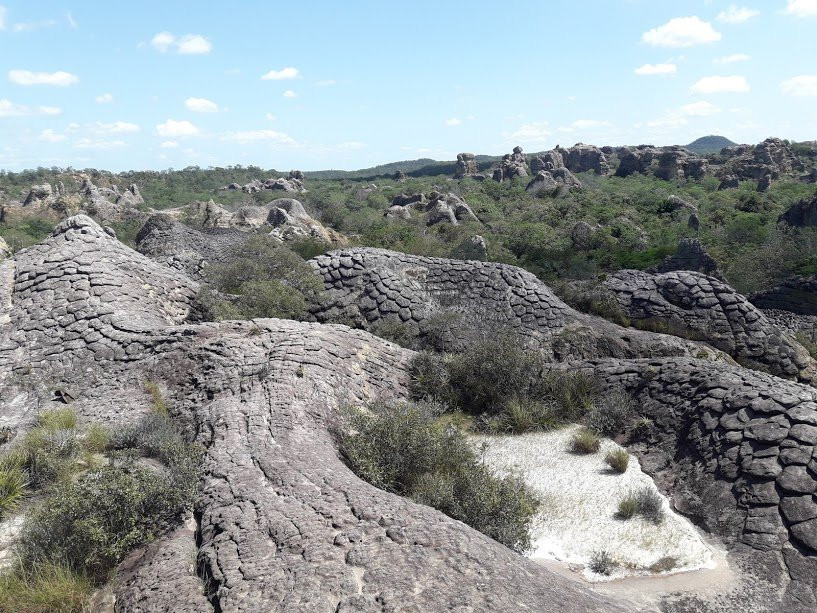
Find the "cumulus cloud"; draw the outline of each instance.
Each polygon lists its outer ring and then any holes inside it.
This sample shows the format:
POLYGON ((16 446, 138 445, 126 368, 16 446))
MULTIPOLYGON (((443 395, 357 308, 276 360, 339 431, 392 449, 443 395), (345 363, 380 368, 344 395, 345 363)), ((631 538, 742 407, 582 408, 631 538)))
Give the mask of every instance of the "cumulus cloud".
POLYGON ((299 72, 297 68, 293 67, 286 67, 280 70, 271 70, 261 76, 261 80, 287 80, 299 78, 299 72))
POLYGON ((781 82, 781 89, 784 94, 791 96, 817 96, 817 75, 800 75, 781 82))
POLYGON ((117 139, 115 140, 104 140, 85 137, 78 139, 74 145, 75 148, 80 149, 108 150, 123 147, 127 145, 125 141, 117 139))
POLYGON ((168 119, 166 122, 156 125, 156 131, 159 136, 172 138, 175 137, 180 137, 193 136, 199 134, 199 129, 189 121, 185 120, 178 120, 168 119))
POLYGON ((166 148, 164 149, 173 148, 177 148, 179 145, 179 143, 175 141, 163 141, 160 145, 161 148, 166 148))
POLYGON ((799 17, 810 17, 817 16, 817 0, 788 0, 787 7, 785 13, 799 17))
POLYGON ((522 125, 515 131, 509 135, 509 140, 519 143, 543 143, 548 140, 552 133, 549 128, 548 123, 544 121, 534 122, 522 125))
POLYGON ((458 126, 462 124, 462 120, 458 119, 460 118, 453 117, 453 118, 446 119, 445 122, 444 122, 446 126, 458 126))
POLYGON ((677 68, 676 64, 670 63, 661 63, 657 64, 645 64, 634 70, 636 75, 661 75, 674 74, 677 72, 677 68))
POLYGON ((234 131, 226 132, 221 135, 221 140, 245 144, 253 142, 268 142, 285 145, 293 145, 297 142, 285 133, 266 129, 261 130, 241 131, 234 131))
POLYGON ((95 122, 86 126, 86 129, 98 135, 106 135, 132 133, 140 131, 140 128, 137 124, 121 121, 108 122, 110 123, 100 122, 95 122))
POLYGON ((181 54, 208 54, 212 49, 212 45, 210 41, 202 35, 196 34, 189 34, 177 36, 167 31, 163 31, 158 33, 151 39, 150 44, 155 50, 161 53, 165 53, 172 49, 181 54))
POLYGON ((47 106, 28 106, 14 103, 6 99, 0 99, 0 117, 17 117, 43 115, 49 116, 58 115, 62 113, 61 109, 57 107, 47 106))
POLYGON ((705 77, 697 81, 691 88, 692 93, 702 94, 721 93, 737 93, 748 92, 750 89, 746 78, 742 76, 712 76, 705 77))
POLYGON ((291 90, 287 90, 282 93, 283 97, 288 98, 293 98, 297 97, 297 93, 295 91, 291 90))
POLYGON ((752 59, 748 54, 740 53, 719 57, 712 61, 717 64, 727 64, 745 61, 752 59))
POLYGON ((66 135, 58 133, 52 129, 44 129, 37 138, 39 141, 55 143, 64 141, 68 138, 66 135))
POLYGON ((736 24, 742 23, 760 14, 760 11, 752 8, 734 5, 730 5, 726 10, 720 12, 716 17, 717 20, 725 23, 736 24))
POLYGON ((190 111, 201 113, 214 113, 220 110, 216 102, 203 98, 191 97, 185 100, 185 105, 190 111))
POLYGON ((105 93, 95 97, 95 101, 99 104, 107 104, 113 102, 114 98, 112 94, 108 93, 105 93))
POLYGON ((722 35, 714 29, 710 23, 703 21, 697 16, 675 18, 663 25, 645 32, 642 36, 642 41, 652 46, 667 47, 687 47, 719 41, 722 35))
POLYGON ((64 87, 77 83, 79 79, 76 75, 63 71, 59 71, 51 73, 43 72, 34 72, 26 70, 10 70, 8 73, 8 78, 10 82, 20 85, 28 86, 33 85, 48 85, 64 87))

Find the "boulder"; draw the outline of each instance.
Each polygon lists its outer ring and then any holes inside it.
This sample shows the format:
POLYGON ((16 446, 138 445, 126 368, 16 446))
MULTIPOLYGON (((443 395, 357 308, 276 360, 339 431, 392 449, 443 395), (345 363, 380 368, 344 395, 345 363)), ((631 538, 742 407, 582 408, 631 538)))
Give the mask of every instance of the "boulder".
POLYGON ((494 169, 492 176, 494 180, 500 182, 517 177, 528 177, 527 164, 527 159, 521 147, 516 146, 511 154, 505 154, 499 164, 498 168, 494 169))
POLYGON ((721 191, 729 189, 737 189, 739 186, 739 180, 737 176, 733 175, 724 175, 721 179, 721 181, 717 189, 721 191))
POLYGON ((478 222, 479 220, 473 212, 469 205, 463 201, 460 197, 452 193, 444 194, 433 190, 429 195, 428 203, 425 205, 425 209, 428 213, 426 220, 427 225, 433 225, 443 222, 450 223, 457 226, 460 222, 474 221, 478 222))
POLYGON ((555 151, 560 155, 563 160, 564 165, 573 173, 578 173, 591 171, 598 175, 606 175, 609 171, 609 164, 604 152, 596 146, 578 143, 567 149, 557 147, 555 151))
POLYGON ((648 272, 661 273, 679 270, 694 271, 722 280, 716 261, 707 253, 700 240, 696 239, 685 238, 680 240, 678 248, 675 254, 666 258, 662 263, 649 269, 648 272))
POLYGON ((456 163, 454 177, 456 179, 461 179, 467 176, 478 174, 478 167, 473 153, 458 153, 456 163))
POLYGON ((51 199, 53 194, 51 184, 44 184, 42 185, 36 185, 31 187, 28 194, 23 203, 24 206, 28 206, 33 204, 37 204, 51 199))
POLYGON ((525 189, 526 192, 535 195, 551 195, 555 193, 559 186, 552 174, 548 171, 541 170, 536 175, 528 184, 525 189))
POLYGON ((304 173, 300 170, 291 170, 288 174, 288 179, 291 180, 297 180, 301 182, 303 182, 305 178, 304 173))

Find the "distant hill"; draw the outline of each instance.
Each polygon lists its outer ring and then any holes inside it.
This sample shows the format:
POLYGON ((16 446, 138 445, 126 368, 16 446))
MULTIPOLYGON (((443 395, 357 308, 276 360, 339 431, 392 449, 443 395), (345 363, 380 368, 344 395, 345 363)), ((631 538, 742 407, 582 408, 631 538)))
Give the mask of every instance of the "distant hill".
POLYGON ((717 135, 709 135, 697 139, 685 146, 688 149, 693 152, 700 154, 705 154, 718 153, 723 148, 733 146, 737 144, 725 137, 717 135))
MULTIPOLYGON (((369 168, 352 171, 334 170, 304 171, 310 179, 373 179, 379 177, 394 175, 397 171, 401 171, 410 176, 424 176, 448 174, 453 174, 455 167, 455 161, 439 161, 428 158, 393 162, 369 168)), ((500 160, 501 156, 476 155, 476 161, 480 168, 483 169, 500 160)))

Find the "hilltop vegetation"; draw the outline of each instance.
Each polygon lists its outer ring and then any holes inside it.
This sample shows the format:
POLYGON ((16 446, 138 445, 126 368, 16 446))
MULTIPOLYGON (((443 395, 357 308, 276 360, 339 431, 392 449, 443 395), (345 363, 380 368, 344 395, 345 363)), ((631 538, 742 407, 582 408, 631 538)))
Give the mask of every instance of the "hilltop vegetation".
POLYGON ((689 150, 695 153, 702 154, 713 154, 718 152, 725 147, 735 146, 737 144, 725 137, 717 135, 708 135, 695 140, 684 146, 689 150))

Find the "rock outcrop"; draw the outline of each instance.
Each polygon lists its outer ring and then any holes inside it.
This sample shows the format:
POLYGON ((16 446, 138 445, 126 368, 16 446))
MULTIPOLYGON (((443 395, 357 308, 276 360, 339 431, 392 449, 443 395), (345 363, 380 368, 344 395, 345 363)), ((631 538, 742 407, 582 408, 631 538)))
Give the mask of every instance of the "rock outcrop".
POLYGON ((298 176, 303 177, 303 173, 299 171, 291 171, 288 178, 279 177, 274 179, 272 178, 263 181, 259 179, 254 179, 241 187, 235 182, 221 188, 223 190, 231 190, 240 189, 246 193, 252 194, 261 192, 265 190, 277 190, 289 193, 304 193, 307 191, 304 186, 302 178, 298 178, 298 176))
POLYGON ((817 227, 817 192, 810 198, 802 199, 787 209, 784 213, 779 216, 778 221, 793 227, 817 227))
POLYGON ((582 186, 581 182, 565 167, 561 167, 550 171, 544 170, 538 171, 536 175, 528 184, 525 189, 526 192, 535 195, 553 195, 561 189, 568 191, 572 189, 580 189, 582 186))
POLYGON ((637 357, 705 354, 715 359, 725 359, 724 355, 705 346, 671 336, 622 328, 603 319, 579 313, 563 302, 543 283, 531 274, 513 266, 488 262, 469 262, 414 256, 378 249, 358 248, 336 251, 314 258, 310 262, 324 281, 327 299, 313 310, 319 322, 352 321, 364 328, 382 321, 403 324, 408 334, 421 338, 428 335, 438 324, 440 315, 457 317, 457 321, 447 321, 444 343, 451 349, 461 348, 472 333, 498 334, 504 331, 560 360, 573 356, 608 355, 620 357, 637 357))
POLYGON ((457 158, 454 176, 455 179, 461 179, 467 176, 478 175, 479 170, 473 153, 458 153, 457 158))
POLYGON ((681 271, 654 274, 633 270, 623 270, 607 275, 600 287, 614 298, 621 312, 634 323, 683 337, 700 340, 728 354, 745 366, 811 384, 817 384, 817 368, 806 349, 766 318, 764 314, 743 296, 721 281, 697 272, 681 271))
POLYGON ((614 176, 626 177, 632 174, 652 174, 657 177, 666 180, 691 179, 701 179, 706 175, 708 168, 707 160, 696 155, 682 147, 677 146, 665 147, 655 147, 642 145, 634 148, 619 148, 618 153, 620 162, 614 176))
POLYGON ((787 279, 772 287, 752 294, 748 297, 754 305, 762 309, 773 309, 786 311, 802 315, 817 316, 817 277, 813 276, 808 277, 796 276, 787 279))
POLYGON ((28 206, 34 204, 38 204, 52 198, 53 191, 50 184, 45 184, 39 185, 32 186, 26 198, 23 203, 24 206, 28 206))
POLYGON ((571 147, 566 149, 557 146, 555 151, 561 155, 565 165, 571 172, 576 173, 591 171, 598 175, 606 175, 609 171, 609 163, 604 153, 598 147, 581 143, 578 143, 571 147))
POLYGON ((718 177, 733 176, 740 180, 752 180, 759 181, 768 176, 770 180, 775 180, 794 171, 803 169, 802 164, 786 143, 778 138, 768 138, 754 147, 745 145, 727 148, 721 151, 721 155, 728 158, 718 171, 718 177))
POLYGON ((283 242, 307 238, 334 245, 344 245, 348 241, 345 237, 331 228, 327 228, 308 215, 300 201, 290 198, 280 198, 269 203, 266 209, 267 213, 266 221, 274 228, 269 234, 283 242))
POLYGON ((493 170, 492 178, 496 181, 500 182, 517 177, 528 177, 527 159, 521 147, 516 146, 511 154, 505 154, 502 159, 498 167, 493 170))
POLYGON ((696 271, 723 281, 718 268, 717 262, 708 254, 700 240, 684 238, 680 242, 677 250, 674 255, 666 257, 662 263, 649 269, 648 272, 661 273, 681 270, 686 271, 696 271))
POLYGON ((116 428, 148 412, 149 398, 143 390, 144 380, 161 380, 171 414, 205 449, 203 480, 194 523, 163 537, 125 560, 113 584, 117 611, 229 611, 306 610, 318 613, 387 610, 453 611, 461 609, 511 611, 550 608, 575 613, 630 610, 626 603, 600 596, 512 552, 478 532, 431 509, 363 483, 342 463, 329 430, 336 407, 380 397, 406 397, 408 351, 358 330, 274 319, 194 325, 184 323, 196 290, 194 281, 123 246, 87 217, 74 217, 61 224, 47 241, 16 254, 12 305, 0 330, 0 400, 5 408, 1 419, 23 432, 39 411, 50 406, 37 392, 54 384, 71 383, 79 420, 96 419, 116 428))
POLYGON ((401 194, 394 197, 391 206, 385 211, 384 216, 397 219, 412 219, 411 210, 421 213, 425 213, 426 224, 430 226, 442 223, 449 223, 453 225, 469 221, 480 222, 470 207, 463 199, 451 192, 447 193, 432 191, 427 196, 423 193, 409 194, 401 194))

